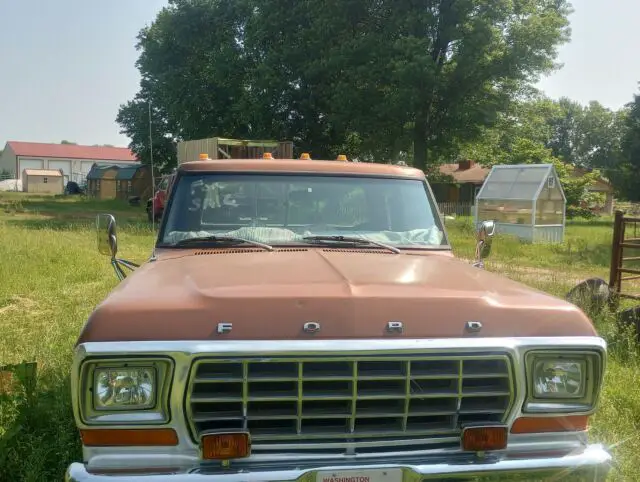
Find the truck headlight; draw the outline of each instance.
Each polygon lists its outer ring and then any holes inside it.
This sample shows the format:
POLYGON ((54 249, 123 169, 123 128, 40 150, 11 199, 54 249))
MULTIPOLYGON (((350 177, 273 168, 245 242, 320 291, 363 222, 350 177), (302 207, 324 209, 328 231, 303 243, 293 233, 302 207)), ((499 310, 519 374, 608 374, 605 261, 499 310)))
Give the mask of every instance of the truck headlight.
POLYGON ((152 408, 155 403, 157 380, 155 368, 151 367, 138 367, 136 368, 97 368, 94 372, 94 409, 99 410, 112 410, 123 409, 128 410, 152 408))
POLYGON ((536 360, 533 368, 534 398, 581 398, 584 394, 586 387, 586 360, 536 360))
POLYGON ((526 357, 527 377, 527 396, 524 408, 524 412, 545 413, 589 413, 593 411, 597 402, 601 388, 604 369, 604 354, 596 352, 573 351, 553 352, 541 351, 528 352, 526 357))
POLYGON ((169 419, 169 397, 173 373, 173 360, 166 358, 140 358, 104 359, 89 359, 82 363, 78 389, 79 405, 82 421, 88 425, 113 424, 143 424, 166 423, 169 419))

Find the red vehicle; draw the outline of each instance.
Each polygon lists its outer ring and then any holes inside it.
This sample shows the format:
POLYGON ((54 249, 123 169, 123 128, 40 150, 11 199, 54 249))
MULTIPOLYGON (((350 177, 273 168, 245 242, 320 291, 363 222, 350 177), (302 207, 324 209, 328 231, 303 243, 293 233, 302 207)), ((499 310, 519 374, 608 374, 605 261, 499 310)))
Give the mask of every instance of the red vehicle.
POLYGON ((165 202, 169 186, 173 177, 173 173, 162 177, 154 194, 154 196, 147 201, 146 210, 149 222, 160 220, 164 210, 165 202))

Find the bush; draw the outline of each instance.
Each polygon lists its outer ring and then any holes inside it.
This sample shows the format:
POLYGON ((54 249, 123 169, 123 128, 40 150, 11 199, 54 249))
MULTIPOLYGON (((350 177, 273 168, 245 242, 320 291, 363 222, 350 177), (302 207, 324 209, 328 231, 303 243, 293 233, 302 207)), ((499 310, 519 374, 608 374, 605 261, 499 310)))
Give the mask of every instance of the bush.
POLYGON ((567 205, 566 210, 566 216, 568 219, 579 218, 588 219, 586 220, 594 219, 598 215, 593 211, 586 207, 577 206, 573 206, 567 205))

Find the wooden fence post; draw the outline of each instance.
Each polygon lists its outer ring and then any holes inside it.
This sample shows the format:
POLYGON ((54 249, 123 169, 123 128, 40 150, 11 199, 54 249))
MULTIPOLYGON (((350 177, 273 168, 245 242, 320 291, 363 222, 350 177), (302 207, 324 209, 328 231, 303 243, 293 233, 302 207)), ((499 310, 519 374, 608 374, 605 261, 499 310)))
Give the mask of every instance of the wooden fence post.
POLYGON ((612 243, 612 250, 610 268, 610 272, 609 287, 617 294, 619 294, 621 289, 620 282, 620 273, 619 271, 621 263, 622 253, 622 236, 624 220, 624 215, 623 211, 617 210, 615 214, 614 225, 614 229, 612 243))

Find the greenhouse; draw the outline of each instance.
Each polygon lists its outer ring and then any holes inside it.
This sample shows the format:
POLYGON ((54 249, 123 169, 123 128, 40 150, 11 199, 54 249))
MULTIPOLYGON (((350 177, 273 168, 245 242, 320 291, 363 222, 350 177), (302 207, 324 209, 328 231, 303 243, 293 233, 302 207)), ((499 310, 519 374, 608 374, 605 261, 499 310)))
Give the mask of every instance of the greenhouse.
POLYGON ((514 235, 523 240, 534 242, 546 242, 559 243, 563 241, 564 235, 566 199, 556 171, 552 164, 523 164, 519 165, 497 165, 492 168, 476 198, 475 209, 475 222, 479 223, 485 220, 495 220, 497 233, 514 235))

